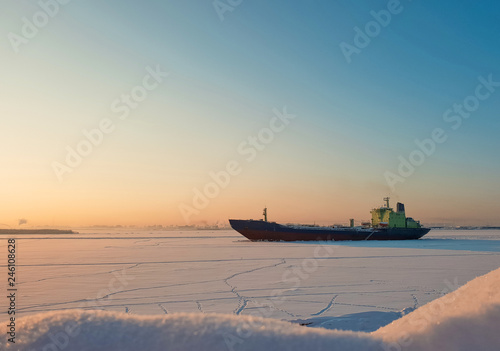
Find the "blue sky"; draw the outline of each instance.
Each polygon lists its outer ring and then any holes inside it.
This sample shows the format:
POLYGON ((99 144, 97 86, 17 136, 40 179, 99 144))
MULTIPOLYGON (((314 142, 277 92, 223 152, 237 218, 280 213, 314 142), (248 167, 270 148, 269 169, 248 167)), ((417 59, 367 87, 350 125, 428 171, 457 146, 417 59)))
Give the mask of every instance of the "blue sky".
POLYGON ((5 166, 0 179, 6 185, 4 196, 14 199, 11 205, 1 209, 8 221, 27 216, 36 224, 46 224, 46 217, 67 225, 103 223, 109 224, 184 223, 178 207, 182 203, 192 206, 193 190, 210 182, 209 172, 223 169, 229 160, 237 159, 244 170, 204 208, 191 217, 192 222, 222 221, 230 217, 257 217, 264 202, 273 209, 276 220, 320 222, 345 221, 352 215, 361 220, 386 194, 407 203, 416 217, 428 222, 500 224, 496 217, 500 206, 498 117, 500 91, 491 93, 456 131, 451 129, 452 123, 442 120, 445 111, 474 93, 480 76, 500 82, 500 40, 499 3, 492 1, 400 1, 283 1, 273 2, 244 0, 223 14, 222 21, 211 1, 72 1, 58 7, 57 12, 38 33, 14 50, 9 33, 22 36, 23 18, 32 19, 42 9, 36 1, 9 1, 1 4, 2 62, 1 110, 3 117, 2 156, 5 166), (82 138, 82 129, 94 128, 104 118, 112 118, 117 128, 73 171, 61 181, 54 175, 53 162, 63 162, 67 146, 75 147, 82 138), (117 120, 110 108, 110 103, 139 84, 149 68, 158 65, 170 74, 125 121, 117 120), (399 156, 408 157, 416 148, 414 141, 429 138, 435 128, 442 128, 449 138, 410 175, 391 190, 384 175, 388 171, 397 174, 399 156), (275 108, 284 108, 297 117, 248 165, 237 151, 238 145, 267 126, 275 108), (343 42, 354 46, 355 26, 364 31, 376 12, 386 11, 389 5, 400 9, 348 63, 339 46, 343 42))

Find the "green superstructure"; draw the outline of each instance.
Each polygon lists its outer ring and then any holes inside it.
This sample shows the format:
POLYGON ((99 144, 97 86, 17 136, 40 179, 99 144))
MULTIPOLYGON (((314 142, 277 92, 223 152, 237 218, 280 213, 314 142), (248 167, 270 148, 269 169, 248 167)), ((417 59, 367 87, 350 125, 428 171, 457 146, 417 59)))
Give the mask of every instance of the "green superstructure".
POLYGON ((378 227, 401 228, 421 228, 420 222, 413 219, 409 217, 407 219, 405 212, 404 204, 398 202, 396 212, 391 208, 389 204, 389 197, 383 198, 386 202, 386 206, 381 207, 373 209, 370 213, 372 214, 372 227, 378 227))

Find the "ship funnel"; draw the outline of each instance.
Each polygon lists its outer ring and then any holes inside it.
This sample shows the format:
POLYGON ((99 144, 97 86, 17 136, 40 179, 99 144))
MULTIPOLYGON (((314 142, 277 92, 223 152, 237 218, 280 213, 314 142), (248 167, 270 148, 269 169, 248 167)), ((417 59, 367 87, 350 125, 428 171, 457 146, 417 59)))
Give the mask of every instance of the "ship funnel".
POLYGON ((405 207, 403 203, 399 203, 398 201, 397 206, 397 212, 405 212, 405 207))

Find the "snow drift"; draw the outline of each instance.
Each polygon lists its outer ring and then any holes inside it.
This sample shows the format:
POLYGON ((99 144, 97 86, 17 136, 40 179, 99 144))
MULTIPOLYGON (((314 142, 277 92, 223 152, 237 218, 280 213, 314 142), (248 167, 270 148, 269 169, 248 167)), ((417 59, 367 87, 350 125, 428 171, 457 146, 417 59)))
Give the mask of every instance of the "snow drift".
POLYGON ((185 351, 214 350, 402 350, 498 350, 500 346, 500 268, 483 276, 475 279, 459 289, 432 302, 372 333, 354 332, 305 327, 281 321, 253 317, 215 314, 176 314, 159 317, 155 316, 145 317, 101 311, 86 311, 78 310, 47 313, 26 317, 16 321, 16 344, 9 343, 5 337, 8 331, 7 322, 1 323, 0 332, 3 336, 0 345, 0 350, 41 350, 45 351, 64 350, 121 350, 181 350, 185 351))
POLYGON ((395 350, 500 350, 500 268, 485 275, 471 281, 457 290, 427 304, 387 326, 383 327, 370 335, 381 338, 395 350))

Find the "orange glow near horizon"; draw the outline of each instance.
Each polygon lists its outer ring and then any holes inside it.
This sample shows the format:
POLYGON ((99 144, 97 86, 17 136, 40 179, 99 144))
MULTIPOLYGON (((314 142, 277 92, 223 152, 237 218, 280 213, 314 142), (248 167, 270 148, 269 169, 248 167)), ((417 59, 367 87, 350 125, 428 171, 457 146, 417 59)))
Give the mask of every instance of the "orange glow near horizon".
MULTIPOLYGON (((268 206, 270 221, 328 224, 370 219, 370 209, 382 205, 384 196, 390 196, 393 205, 398 201, 405 203, 408 215, 426 224, 474 225, 500 225, 500 187, 498 181, 498 83, 491 57, 483 58, 444 39, 436 45, 436 54, 423 63, 420 55, 433 47, 423 37, 404 46, 383 46, 382 40, 354 58, 350 65, 332 40, 340 43, 352 36, 353 25, 331 8, 335 21, 318 18, 318 8, 308 7, 309 14, 292 6, 286 9, 309 24, 316 41, 287 17, 256 16, 257 7, 238 10, 234 26, 245 26, 236 30, 208 10, 194 11, 183 2, 157 2, 155 16, 138 4, 124 6, 122 16, 115 16, 115 9, 102 2, 98 10, 82 1, 74 8, 70 7, 15 52, 7 39, 0 46, 2 82, 0 86, 2 124, 0 185, 0 224, 16 228, 21 217, 29 220, 25 226, 171 225, 227 223, 227 218, 261 218, 262 207, 268 206), (442 117, 444 112, 477 90, 479 82, 486 97, 467 120, 451 123, 442 117), (229 162, 236 162, 239 171, 198 207, 193 204, 194 188, 201 192, 214 181, 209 174, 227 170, 229 162), (388 185, 385 172, 398 172, 400 161, 419 151, 425 159, 393 188, 388 185), (438 127, 447 133, 445 140, 424 155, 418 148, 438 127), (451 62, 435 60, 447 48, 451 62), (192 215, 181 215, 181 205, 190 206, 192 215), (290 54, 300 46, 300 55, 290 54), (461 61, 464 55, 472 55, 468 61, 461 61)), ((34 7, 24 2, 9 2, 6 9, 4 28, 18 33, 23 24, 20 18, 33 16, 34 7)), ((459 33, 460 27, 428 33, 429 27, 419 31, 419 35, 459 33)), ((494 30, 481 40, 490 53, 494 30)), ((410 19, 420 24, 419 12, 408 14, 410 19)))
MULTIPOLYGON (((119 190, 114 192, 101 190, 74 192, 33 192, 30 201, 26 202, 21 197, 2 205, 0 223, 15 228, 19 218, 26 218, 28 222, 25 226, 53 226, 72 227, 102 225, 112 226, 185 225, 227 224, 228 218, 255 219, 262 219, 262 208, 267 205, 270 221, 285 223, 314 223, 322 225, 347 224, 350 218, 354 218, 357 222, 370 220, 370 210, 383 204, 382 198, 386 194, 354 194, 348 189, 324 191, 298 188, 276 189, 274 193, 266 189, 245 189, 244 184, 236 184, 223 190, 218 197, 210 200, 208 206, 189 217, 189 222, 185 221, 178 208, 181 203, 187 204, 193 199, 181 192, 167 196, 152 193, 145 189, 126 192, 119 190)), ((498 209, 487 203, 473 205, 482 216, 469 217, 471 202, 448 206, 446 201, 429 203, 428 200, 409 195, 404 198, 394 197, 390 200, 393 207, 397 201, 405 202, 407 215, 421 221, 425 224, 476 225, 498 225, 489 220, 498 209)))

